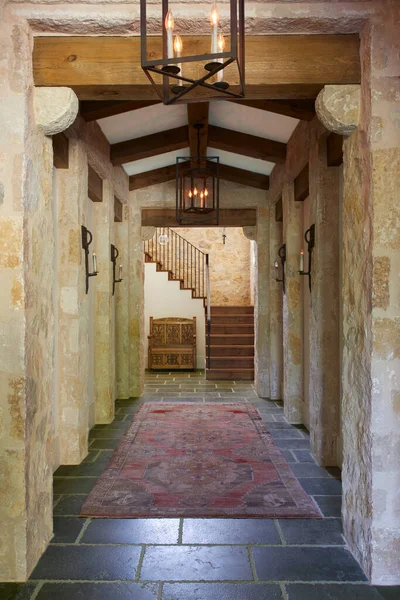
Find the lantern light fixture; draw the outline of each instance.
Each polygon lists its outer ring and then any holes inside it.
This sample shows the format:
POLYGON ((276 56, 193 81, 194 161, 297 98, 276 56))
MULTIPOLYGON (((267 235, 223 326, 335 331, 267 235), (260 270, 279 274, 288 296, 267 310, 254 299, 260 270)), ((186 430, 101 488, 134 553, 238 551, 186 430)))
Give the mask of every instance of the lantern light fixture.
POLYGON ((229 17, 222 20, 216 2, 211 5, 209 28, 210 37, 203 35, 195 39, 181 35, 183 29, 178 18, 176 22, 167 0, 161 0, 150 4, 154 10, 161 3, 162 13, 161 18, 158 22, 161 38, 148 35, 147 0, 140 0, 141 20, 141 66, 160 98, 164 104, 193 102, 232 98, 244 98, 245 81, 244 76, 244 0, 229 0, 229 17), (198 53, 194 54, 195 48, 198 53))

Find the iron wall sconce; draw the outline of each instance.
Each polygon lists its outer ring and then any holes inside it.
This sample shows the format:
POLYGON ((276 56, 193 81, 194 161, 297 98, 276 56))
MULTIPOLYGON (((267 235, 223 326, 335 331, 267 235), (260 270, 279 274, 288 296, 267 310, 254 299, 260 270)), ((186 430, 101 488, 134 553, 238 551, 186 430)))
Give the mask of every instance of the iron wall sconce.
POLYGON ((300 267, 299 274, 303 276, 309 276, 309 289, 311 294, 312 284, 311 274, 312 266, 312 253, 315 243, 315 223, 305 232, 304 238, 307 244, 308 254, 308 272, 304 271, 304 254, 301 250, 300 261, 300 267))
POLYGON ((279 265, 278 261, 275 261, 275 281, 278 282, 282 282, 283 286, 283 293, 285 294, 286 289, 285 288, 285 273, 286 251, 286 244, 282 244, 284 245, 280 247, 278 251, 278 255, 280 259, 281 263, 282 271, 282 277, 283 278, 279 279, 279 265))
POLYGON ((119 255, 119 252, 117 248, 112 244, 111 245, 111 260, 113 264, 113 285, 112 294, 114 297, 115 291, 115 284, 123 281, 122 276, 122 265, 119 266, 119 277, 120 278, 116 279, 116 262, 119 255))
POLYGON ((89 288, 89 278, 98 275, 97 266, 97 260, 96 255, 97 254, 93 253, 93 272, 89 272, 89 247, 92 242, 93 238, 92 234, 86 227, 82 225, 81 228, 82 243, 82 247, 85 251, 85 264, 86 286, 86 294, 88 294, 89 288))

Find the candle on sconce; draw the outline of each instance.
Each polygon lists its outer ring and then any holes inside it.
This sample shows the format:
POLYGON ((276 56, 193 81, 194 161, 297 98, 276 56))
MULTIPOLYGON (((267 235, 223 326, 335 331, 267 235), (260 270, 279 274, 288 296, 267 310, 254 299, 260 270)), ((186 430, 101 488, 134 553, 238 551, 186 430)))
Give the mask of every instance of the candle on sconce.
POLYGON ((97 258, 96 253, 93 253, 93 269, 94 273, 95 273, 99 272, 97 270, 97 258))
MULTIPOLYGON (((177 58, 180 58, 181 56, 183 45, 182 39, 180 35, 178 33, 175 37, 174 42, 174 48, 176 55, 177 58)), ((183 72, 181 63, 180 62, 177 66, 180 70, 180 74, 182 77, 183 72)), ((178 84, 179 86, 183 86, 183 82, 180 80, 178 80, 178 84)))
POLYGON ((119 279, 122 280, 122 265, 119 265, 119 279))
POLYGON ((168 58, 174 58, 173 45, 173 37, 174 23, 174 19, 171 10, 168 10, 165 20, 165 26, 167 33, 167 50, 168 58))
POLYGON ((278 280, 279 278, 279 266, 278 261, 275 261, 274 265, 275 269, 275 279, 278 280))
POLYGON ((212 24, 211 47, 211 53, 215 55, 218 51, 218 26, 220 18, 216 3, 214 1, 210 16, 211 26, 212 24))
MULTIPOLYGON (((224 36, 221 32, 218 37, 218 52, 220 53, 224 52, 225 48, 225 40, 224 36)), ((224 68, 217 72, 219 73, 218 74, 218 80, 219 82, 223 81, 224 68)), ((220 59, 220 62, 223 63, 224 59, 220 59)))
POLYGON ((301 250, 300 255, 300 272, 303 272, 304 270, 304 250, 301 250))

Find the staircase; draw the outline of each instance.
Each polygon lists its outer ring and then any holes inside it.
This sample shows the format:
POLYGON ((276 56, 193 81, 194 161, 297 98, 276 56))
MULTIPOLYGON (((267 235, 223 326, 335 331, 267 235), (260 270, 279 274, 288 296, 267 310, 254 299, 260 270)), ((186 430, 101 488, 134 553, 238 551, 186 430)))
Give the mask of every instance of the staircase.
POLYGON ((254 306, 211 306, 210 352, 209 367, 206 371, 206 380, 254 380, 254 306))

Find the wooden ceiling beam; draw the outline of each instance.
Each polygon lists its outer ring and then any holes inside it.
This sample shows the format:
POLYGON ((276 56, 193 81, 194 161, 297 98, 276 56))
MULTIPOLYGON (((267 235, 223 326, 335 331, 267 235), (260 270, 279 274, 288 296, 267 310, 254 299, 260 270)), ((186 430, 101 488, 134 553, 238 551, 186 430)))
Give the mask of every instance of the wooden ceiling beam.
POLYGON ((53 164, 55 168, 62 169, 69 169, 69 140, 67 136, 62 132, 61 132, 52 136, 53 154, 53 164))
POLYGON ((125 141, 111 145, 110 157, 111 161, 114 166, 130 162, 147 158, 188 147, 188 126, 184 126, 173 129, 159 132, 154 134, 125 141))
MULTIPOLYGON (((257 209, 219 209, 219 226, 226 227, 234 227, 253 226, 257 225, 257 209)), ((142 209, 142 226, 169 227, 178 227, 180 226, 176 219, 176 209, 160 209, 142 209)), ((204 222, 197 225, 204 228, 204 222)), ((191 225, 191 227, 196 227, 196 225, 191 225)))
MULTIPOLYGON (((359 35, 272 35, 268 36, 246 36, 246 99, 314 99, 325 84, 359 84, 361 76, 359 46, 359 35)), ((139 37, 111 36, 38 36, 34 38, 33 63, 33 73, 35 86, 70 86, 82 100, 157 100, 156 94, 141 68, 139 37)), ((188 55, 206 53, 210 50, 208 36, 186 36, 185 41, 185 51, 188 55)), ((148 51, 154 55, 161 54, 161 37, 151 35, 148 40, 148 51)), ((231 80, 231 91, 238 91, 238 81, 231 80)), ((187 62, 187 74, 196 76, 187 62)))
POLYGON ((160 102, 156 100, 147 100, 139 101, 137 100, 128 102, 119 100, 113 101, 101 101, 80 101, 80 114, 86 122, 97 120, 143 108, 156 104, 160 104, 160 102))
POLYGON ((208 128, 209 106, 209 102, 202 102, 198 103, 191 103, 187 105, 188 122, 189 130, 189 136, 190 156, 198 156, 198 131, 195 126, 197 124, 202 125, 202 129, 200 131, 200 141, 199 156, 206 156, 208 143, 208 128))
POLYGON ((174 164, 168 166, 134 175, 129 176, 129 190, 132 191, 144 188, 150 186, 167 182, 176 179, 176 165, 174 164))
POLYGON ((88 167, 88 197, 94 202, 103 202, 103 181, 101 177, 97 173, 89 164, 88 167))
POLYGON ((296 177, 294 181, 294 197, 295 201, 304 201, 309 195, 309 165, 308 162, 305 166, 296 177))
POLYGON ((249 100, 235 100, 232 101, 243 106, 278 114, 300 120, 310 121, 316 116, 315 107, 315 102, 313 99, 307 100, 268 100, 264 99, 254 100, 249 100))
POLYGON ((249 157, 277 163, 284 163, 286 156, 286 144, 272 140, 235 131, 213 126, 209 126, 209 146, 217 149, 231 152, 249 157))

